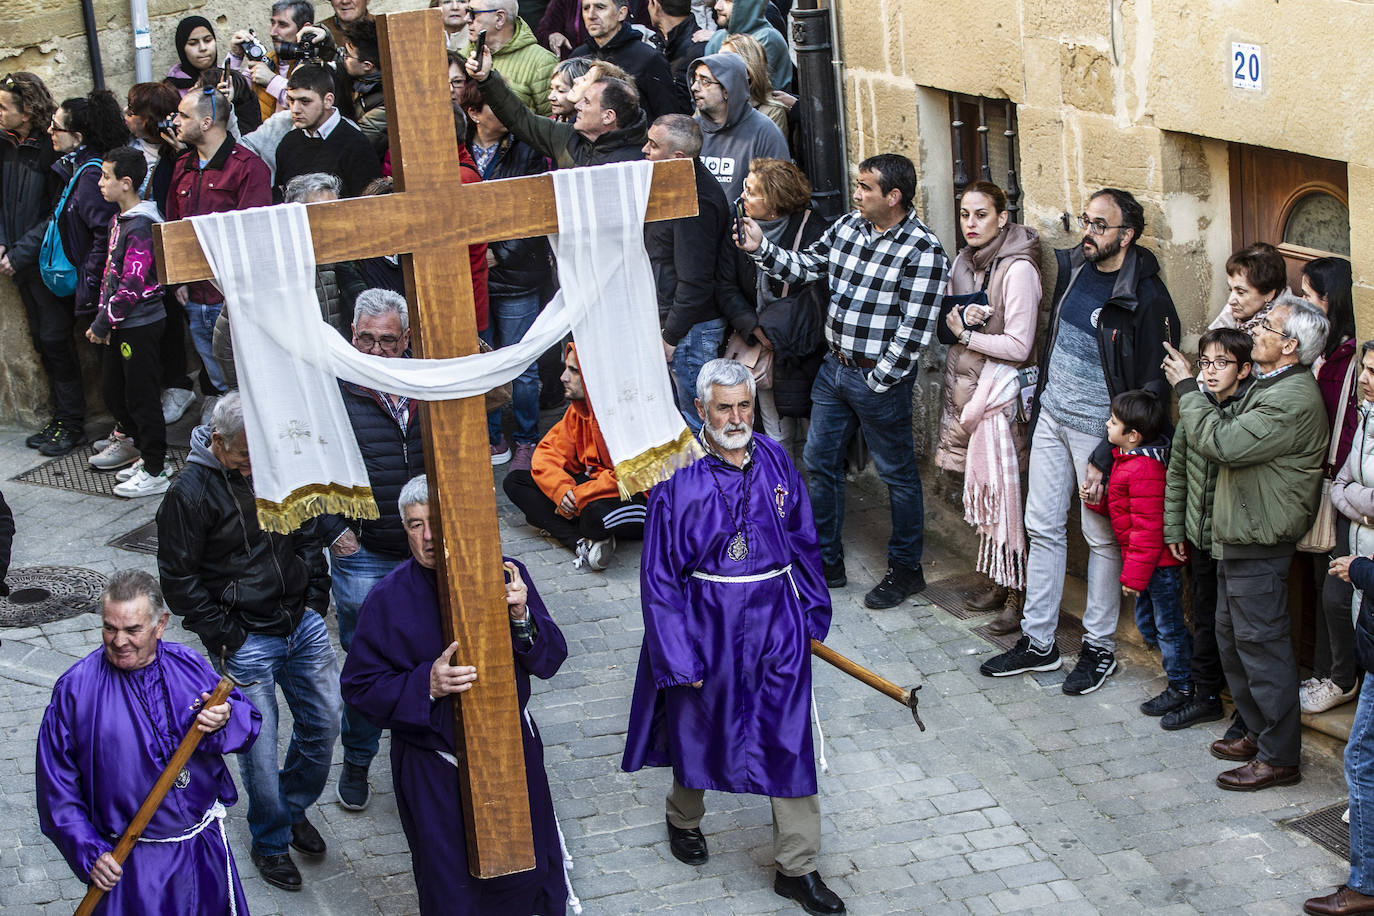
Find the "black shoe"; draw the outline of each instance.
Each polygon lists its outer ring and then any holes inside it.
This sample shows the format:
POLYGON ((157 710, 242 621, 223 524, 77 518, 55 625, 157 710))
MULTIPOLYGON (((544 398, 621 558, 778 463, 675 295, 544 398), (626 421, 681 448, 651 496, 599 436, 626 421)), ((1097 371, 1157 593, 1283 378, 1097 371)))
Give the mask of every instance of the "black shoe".
POLYGON ((368 767, 352 764, 345 761, 336 788, 336 795, 341 806, 350 811, 362 811, 369 805, 371 793, 368 778, 368 767))
POLYGON ((847 577, 843 557, 835 563, 831 564, 822 561, 824 579, 828 589, 835 589, 844 588, 847 584, 847 577))
POLYGON ((1249 731, 1237 708, 1233 713, 1231 723, 1224 735, 1222 740, 1227 741, 1235 741, 1248 735, 1249 731))
POLYGON ((924 590, 926 586, 922 570, 892 564, 883 580, 865 595, 864 605, 872 609, 886 609, 894 607, 904 602, 907 598, 924 590))
POLYGON ((1224 716, 1223 706, 1219 697, 1199 694, 1196 690, 1186 703, 1165 714, 1161 722, 1161 728, 1168 730, 1180 730, 1196 724, 1221 720, 1224 716))
POLYGON ((290 846, 302 853, 314 857, 323 857, 326 852, 326 843, 318 831, 304 816, 301 820, 292 826, 290 846))
POLYGON ((1105 683, 1106 678, 1116 670, 1117 664, 1113 653, 1107 650, 1099 649, 1085 642, 1081 647, 1078 662, 1063 684, 1062 691, 1069 695, 1084 695, 1095 691, 1105 683))
POLYGON ((676 858, 686 864, 693 865, 700 865, 708 862, 709 854, 705 839, 699 828, 688 829, 676 827, 669 821, 667 827, 671 851, 676 858))
POLYGON ((265 881, 273 886, 290 891, 300 891, 302 884, 301 874, 288 853, 273 855, 261 855, 254 853, 251 857, 252 861, 265 881))
POLYGON ((1140 705, 1140 709, 1143 714, 1156 717, 1163 716, 1188 704, 1192 698, 1192 693, 1180 691, 1170 685, 1160 694, 1140 705))
POLYGON ((59 457, 67 455, 79 447, 88 444, 89 441, 85 435, 83 425, 66 421, 59 421, 49 439, 38 447, 41 455, 48 457, 59 457))
POLYGON ((32 434, 26 438, 25 444, 28 448, 39 449, 50 440, 57 430, 58 422, 54 419, 47 422, 40 430, 32 434))
POLYGON ((1007 651, 984 662, 980 667, 980 673, 989 677, 1004 677, 1034 671, 1050 671, 1058 669, 1063 663, 1057 646, 1053 644, 1044 652, 1035 649, 1031 644, 1029 637, 1023 635, 1013 649, 1007 651))
POLYGON ((792 900, 800 905, 809 914, 816 916, 826 916, 845 913, 846 909, 842 900, 824 884, 817 871, 813 871, 807 874, 796 877, 789 877, 779 873, 775 876, 774 891, 778 895, 792 900))

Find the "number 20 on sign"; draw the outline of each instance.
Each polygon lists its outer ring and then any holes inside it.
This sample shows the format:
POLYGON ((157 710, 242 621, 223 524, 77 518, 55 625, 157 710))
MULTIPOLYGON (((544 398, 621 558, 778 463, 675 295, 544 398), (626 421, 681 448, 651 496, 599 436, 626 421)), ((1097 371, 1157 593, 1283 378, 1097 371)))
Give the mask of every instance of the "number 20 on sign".
POLYGON ((1233 88, 1255 91, 1261 91, 1263 87, 1262 58, 1260 46, 1253 44, 1233 42, 1231 46, 1230 68, 1233 88))

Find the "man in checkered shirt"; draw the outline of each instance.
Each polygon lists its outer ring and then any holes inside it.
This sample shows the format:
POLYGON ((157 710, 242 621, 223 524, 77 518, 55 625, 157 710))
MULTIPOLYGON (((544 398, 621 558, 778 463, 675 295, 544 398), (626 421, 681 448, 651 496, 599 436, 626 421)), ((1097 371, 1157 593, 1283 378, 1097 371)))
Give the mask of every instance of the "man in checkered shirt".
POLYGON ((920 565, 923 543, 923 499, 912 435, 912 393, 919 352, 929 342, 938 317, 948 272, 948 260, 937 237, 920 221, 911 205, 916 186, 915 167, 907 157, 884 153, 860 162, 853 200, 857 209, 843 216, 808 249, 793 252, 766 240, 756 222, 744 217, 740 245, 769 276, 795 283, 827 278, 831 292, 825 329, 829 350, 813 386, 811 424, 803 457, 810 476, 810 492, 827 586, 838 589, 847 583, 841 537, 844 512, 844 468, 847 445, 856 427, 861 429, 880 476, 889 488, 892 524, 886 577, 864 597, 868 608, 892 608, 926 587, 920 565))

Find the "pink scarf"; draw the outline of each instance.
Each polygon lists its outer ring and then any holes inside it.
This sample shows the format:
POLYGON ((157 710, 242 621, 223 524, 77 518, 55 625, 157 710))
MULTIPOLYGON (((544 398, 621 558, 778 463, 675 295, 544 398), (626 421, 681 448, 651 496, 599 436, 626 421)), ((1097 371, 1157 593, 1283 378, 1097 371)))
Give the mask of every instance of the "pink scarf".
POLYGON ((990 360, 983 367, 973 394, 960 415, 959 422, 966 429, 972 430, 968 446, 963 496, 966 521, 978 531, 980 542, 977 569, 1002 586, 1023 590, 1025 578, 1026 543, 1023 523, 1018 461, 1009 420, 1015 409, 1018 395, 1017 372, 1010 366, 990 360))

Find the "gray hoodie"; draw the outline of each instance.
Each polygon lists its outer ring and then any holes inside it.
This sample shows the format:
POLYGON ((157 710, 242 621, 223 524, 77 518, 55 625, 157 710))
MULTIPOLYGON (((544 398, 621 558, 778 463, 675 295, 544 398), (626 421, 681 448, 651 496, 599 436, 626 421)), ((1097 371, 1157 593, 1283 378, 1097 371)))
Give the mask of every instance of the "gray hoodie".
POLYGON ((790 161, 790 153, 785 139, 775 124, 766 116, 755 110, 751 104, 745 64, 740 56, 730 53, 705 56, 691 66, 691 74, 704 67, 722 85, 727 101, 727 116, 724 124, 718 124, 699 112, 695 117, 703 133, 702 161, 723 187, 728 201, 733 202, 740 196, 751 162, 757 158, 775 158, 790 161))

